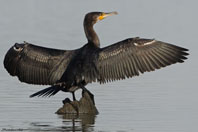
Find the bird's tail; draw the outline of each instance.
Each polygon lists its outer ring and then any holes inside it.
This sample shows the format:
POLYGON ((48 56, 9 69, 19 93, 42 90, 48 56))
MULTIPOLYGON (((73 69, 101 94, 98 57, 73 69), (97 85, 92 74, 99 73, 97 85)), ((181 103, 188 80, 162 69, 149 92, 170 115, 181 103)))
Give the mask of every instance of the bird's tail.
POLYGON ((55 86, 57 85, 46 88, 31 95, 30 94, 30 98, 37 96, 40 97, 40 96, 45 97, 49 97, 54 95, 61 90, 61 87, 59 86, 55 86))

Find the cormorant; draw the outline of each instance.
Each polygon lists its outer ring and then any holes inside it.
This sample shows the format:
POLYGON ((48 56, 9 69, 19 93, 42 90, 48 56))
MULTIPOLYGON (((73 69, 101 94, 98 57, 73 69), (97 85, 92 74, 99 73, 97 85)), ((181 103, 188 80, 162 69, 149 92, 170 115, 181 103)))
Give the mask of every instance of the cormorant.
POLYGON ((98 37, 93 28, 94 24, 107 17, 118 13, 116 12, 105 13, 103 12, 89 12, 84 19, 84 29, 88 42, 80 48, 75 50, 63 50, 47 48, 38 46, 25 42, 20 44, 16 43, 10 48, 5 57, 4 62, 4 66, 10 75, 18 77, 20 81, 25 82, 30 84, 51 85, 50 87, 33 94, 29 97, 40 96, 51 96, 60 91, 71 92, 73 96, 73 100, 76 100, 74 93, 79 88, 86 90, 85 86, 89 83, 94 82, 104 83, 108 82, 137 76, 141 73, 153 71, 178 62, 181 63, 186 59, 188 49, 164 42, 153 39, 146 39, 137 37, 133 38, 129 38, 106 47, 100 49, 100 42, 98 37))

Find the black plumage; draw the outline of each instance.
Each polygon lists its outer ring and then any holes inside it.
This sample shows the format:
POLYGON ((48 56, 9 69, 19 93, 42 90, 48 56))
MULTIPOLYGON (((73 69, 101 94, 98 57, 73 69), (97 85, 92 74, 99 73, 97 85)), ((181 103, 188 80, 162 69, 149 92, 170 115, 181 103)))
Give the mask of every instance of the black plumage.
POLYGON ((188 49, 152 39, 144 39, 137 37, 124 40, 103 48, 100 48, 100 42, 98 37, 93 28, 94 24, 108 16, 116 14, 116 12, 107 13, 99 12, 91 12, 86 15, 84 21, 84 28, 88 43, 76 50, 64 50, 52 49, 38 46, 25 42, 21 44, 16 43, 15 45, 10 48, 5 57, 4 61, 4 65, 10 75, 18 77, 20 81, 32 84, 51 85, 51 86, 32 95, 29 97, 40 96, 50 96, 55 95, 58 91, 71 92, 75 101, 74 92, 80 88, 86 90, 85 86, 89 83, 94 82, 106 83, 106 82, 118 80, 137 76, 141 73, 153 71, 172 64, 184 62, 186 58, 188 49))

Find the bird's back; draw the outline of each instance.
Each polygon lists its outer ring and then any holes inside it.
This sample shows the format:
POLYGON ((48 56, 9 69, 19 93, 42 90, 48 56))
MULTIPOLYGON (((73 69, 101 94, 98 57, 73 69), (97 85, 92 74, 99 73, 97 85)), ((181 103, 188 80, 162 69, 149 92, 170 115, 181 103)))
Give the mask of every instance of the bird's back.
POLYGON ((77 86, 82 84, 85 85, 88 83, 93 81, 93 78, 96 78, 97 74, 97 69, 96 71, 94 60, 96 60, 98 53, 100 49, 92 45, 88 44, 87 44, 80 48, 73 57, 68 65, 67 69, 66 70, 60 80, 60 82, 64 82, 67 86, 67 88, 69 88, 73 86, 73 85, 77 86))

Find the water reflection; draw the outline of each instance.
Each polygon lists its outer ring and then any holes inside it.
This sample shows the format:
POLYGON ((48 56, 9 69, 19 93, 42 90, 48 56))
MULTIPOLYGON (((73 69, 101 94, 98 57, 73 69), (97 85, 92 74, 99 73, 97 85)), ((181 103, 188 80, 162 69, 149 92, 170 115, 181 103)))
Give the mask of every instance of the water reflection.
POLYGON ((36 131, 66 131, 70 131, 74 132, 79 131, 86 132, 90 132, 94 131, 94 127, 95 121, 96 116, 94 115, 85 115, 87 114, 80 115, 76 115, 69 114, 65 115, 58 115, 59 118, 62 118, 62 125, 60 126, 55 126, 50 124, 52 123, 48 122, 34 122, 30 123, 30 127, 29 129, 25 129, 23 130, 36 131))
POLYGON ((94 115, 84 115, 86 114, 78 115, 73 115, 69 114, 65 115, 59 116, 63 118, 63 127, 64 125, 63 129, 65 130, 78 131, 90 131, 88 132, 95 130, 93 129, 95 122, 95 120, 96 116, 94 115))

